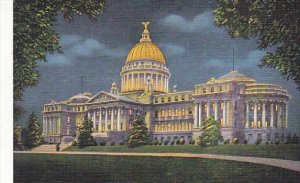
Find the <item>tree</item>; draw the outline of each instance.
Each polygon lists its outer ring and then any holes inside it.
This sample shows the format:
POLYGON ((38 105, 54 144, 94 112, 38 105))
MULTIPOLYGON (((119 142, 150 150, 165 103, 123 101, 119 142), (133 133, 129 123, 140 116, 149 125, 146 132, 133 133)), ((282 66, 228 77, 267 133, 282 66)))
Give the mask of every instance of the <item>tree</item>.
POLYGON ((93 121, 92 121, 85 116, 82 128, 80 128, 79 136, 78 137, 77 141, 77 145, 80 149, 81 148, 88 146, 94 145, 94 140, 92 135, 93 121))
POLYGON ((15 0, 13 3, 14 18, 13 31, 13 50, 14 54, 13 63, 13 76, 14 90, 13 94, 14 102, 14 121, 18 121, 24 111, 20 104, 22 100, 24 90, 28 87, 34 87, 38 82, 40 75, 37 70, 37 61, 46 61, 46 55, 56 52, 63 53, 59 44, 59 35, 55 31, 55 23, 58 15, 63 15, 64 18, 70 21, 73 21, 76 14, 79 15, 86 14, 91 20, 96 20, 97 15, 102 12, 104 5, 104 0, 63 0, 65 1, 57 0, 15 0))
POLYGON ((213 12, 216 14, 215 20, 215 24, 221 27, 225 27, 226 29, 233 38, 237 37, 252 38, 256 38, 258 45, 258 49, 265 50, 273 50, 275 47, 275 51, 268 51, 261 60, 259 66, 264 67, 273 68, 279 70, 285 78, 294 80, 300 90, 300 31, 299 27, 300 21, 299 10, 300 12, 300 5, 298 0, 290 0, 286 1, 280 0, 232 0, 216 0, 218 5, 213 12))
POLYGON ((215 120, 212 118, 210 117, 202 123, 201 130, 204 132, 201 135, 201 141, 205 146, 208 143, 211 145, 209 146, 213 146, 218 144, 218 141, 222 139, 220 128, 220 127, 219 123, 215 120))
POLYGON ((33 112, 32 113, 29 117, 28 121, 28 125, 26 129, 24 130, 22 130, 22 138, 24 146, 29 149, 36 147, 44 142, 42 135, 42 131, 40 127, 40 125, 38 121, 37 115, 33 112))
POLYGON ((130 131, 128 138, 128 147, 133 148, 138 147, 141 145, 145 145, 149 144, 150 140, 150 137, 148 129, 146 126, 146 124, 144 122, 144 118, 140 116, 138 116, 132 123, 132 128, 130 131))
POLYGON ((16 123, 14 123, 13 140, 13 146, 14 150, 22 150, 24 149, 23 145, 21 141, 22 139, 21 140, 21 135, 23 130, 22 126, 16 123))

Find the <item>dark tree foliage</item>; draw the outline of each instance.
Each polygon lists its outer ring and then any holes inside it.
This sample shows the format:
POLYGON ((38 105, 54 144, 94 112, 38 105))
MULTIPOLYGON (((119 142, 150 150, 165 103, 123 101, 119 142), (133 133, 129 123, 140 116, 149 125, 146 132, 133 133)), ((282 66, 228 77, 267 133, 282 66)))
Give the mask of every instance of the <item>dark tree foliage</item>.
POLYGON ((149 144, 150 140, 150 137, 148 129, 146 126, 145 122, 144 124, 144 119, 142 116, 138 116, 132 123, 132 128, 130 131, 128 138, 128 147, 133 148, 138 147, 142 145, 146 145, 149 144))
POLYGON ((216 15, 215 20, 215 24, 221 27, 225 27, 226 29, 232 37, 255 38, 258 44, 258 48, 265 50, 268 48, 275 49, 275 51, 268 51, 261 60, 259 66, 264 67, 273 68, 279 70, 285 78, 294 80, 300 91, 300 31, 299 27, 300 23, 300 18, 299 14, 300 10, 300 5, 299 0, 216 0, 218 5, 214 12, 216 15))
POLYGON ((13 134, 13 146, 14 150, 23 150, 24 148, 22 144, 21 138, 22 130, 23 130, 22 126, 16 123, 14 123, 13 134))
POLYGON ((201 135, 201 143, 204 145, 206 145, 208 142, 210 146, 212 146, 217 145, 219 140, 222 140, 221 131, 220 132, 220 127, 219 123, 215 120, 212 118, 210 117, 202 123, 201 130, 204 132, 201 135))
POLYGON ((40 145, 44 142, 44 140, 42 136, 42 131, 39 124, 38 119, 36 114, 32 112, 33 113, 29 116, 28 123, 28 127, 27 125, 26 129, 22 130, 22 137, 23 145, 28 149, 30 149, 36 147, 40 145))
POLYGON ((94 140, 92 136, 93 121, 87 118, 87 115, 84 120, 82 128, 80 128, 79 136, 78 137, 77 142, 77 146, 80 148, 87 147, 85 146, 90 146, 94 145, 94 140))
POLYGON ((97 15, 102 12, 104 5, 104 0, 28 0, 14 0, 13 5, 14 16, 13 33, 13 50, 14 54, 13 63, 13 76, 14 90, 13 94, 14 100, 14 121, 17 121, 21 116, 24 111, 20 104, 22 100, 24 90, 28 87, 34 87, 38 82, 40 75, 37 70, 37 61, 46 61, 46 54, 56 52, 63 53, 59 44, 59 36, 57 32, 56 33, 54 27, 58 15, 63 15, 64 18, 70 21, 73 21, 76 14, 80 15, 84 14, 93 20, 96 20, 97 15))

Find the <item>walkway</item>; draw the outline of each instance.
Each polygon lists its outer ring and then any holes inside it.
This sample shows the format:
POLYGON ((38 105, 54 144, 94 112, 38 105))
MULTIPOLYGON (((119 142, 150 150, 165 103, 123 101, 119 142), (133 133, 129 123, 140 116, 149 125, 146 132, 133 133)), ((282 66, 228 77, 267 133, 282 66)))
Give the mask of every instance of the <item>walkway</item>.
POLYGON ((82 155, 94 155, 115 156, 142 156, 163 157, 170 157, 191 158, 201 158, 212 159, 229 160, 243 162, 253 163, 267 165, 274 166, 300 172, 300 161, 284 160, 280 159, 264 158, 257 157, 237 156, 220 155, 212 154, 201 154, 179 153, 129 153, 107 152, 72 152, 68 151, 52 152, 44 152, 24 151, 14 151, 14 153, 20 153, 47 154, 61 154, 82 155))

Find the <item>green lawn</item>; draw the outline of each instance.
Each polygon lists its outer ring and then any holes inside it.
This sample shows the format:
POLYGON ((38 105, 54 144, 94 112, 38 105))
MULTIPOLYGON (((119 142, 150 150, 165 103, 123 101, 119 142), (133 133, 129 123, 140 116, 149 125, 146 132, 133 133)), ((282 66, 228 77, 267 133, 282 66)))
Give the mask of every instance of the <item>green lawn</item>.
POLYGON ((300 180, 300 174, 294 171, 269 166, 231 161, 187 158, 173 158, 151 157, 123 157, 83 155, 43 154, 14 154, 14 182, 76 182, 120 182, 124 183, 129 182, 140 182, 145 183, 149 182, 153 183, 172 182, 234 182, 238 183, 243 182, 296 182, 300 180))
POLYGON ((192 145, 165 146, 144 146, 136 148, 129 148, 126 146, 92 146, 81 149, 77 148, 76 146, 65 149, 65 151, 76 151, 109 152, 142 152, 165 153, 169 152, 174 153, 198 153, 221 154, 228 155, 249 156, 262 157, 295 160, 300 160, 300 145, 286 145, 282 144, 280 145, 220 145, 212 147, 204 147, 192 145))

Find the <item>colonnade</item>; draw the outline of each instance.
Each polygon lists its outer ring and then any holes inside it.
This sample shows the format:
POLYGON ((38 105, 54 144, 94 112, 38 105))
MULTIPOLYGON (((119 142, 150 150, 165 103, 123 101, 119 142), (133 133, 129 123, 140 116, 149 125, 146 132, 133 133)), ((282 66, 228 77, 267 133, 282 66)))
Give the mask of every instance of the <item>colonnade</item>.
POLYGON ((255 101, 246 101, 246 122, 245 127, 247 128, 272 127, 288 127, 288 106, 286 103, 280 102, 255 101), (250 110, 250 106, 252 110, 250 110), (268 106, 268 110, 266 109, 268 106))
POLYGON ((140 90, 144 90, 146 86, 147 78, 150 77, 153 82, 153 89, 154 91, 158 91, 167 92, 169 87, 169 83, 168 76, 162 74, 142 73, 127 73, 129 74, 124 74, 121 79, 122 85, 122 92, 140 90))
POLYGON ((61 117, 59 116, 44 116, 43 119, 43 134, 46 135, 60 135, 61 133, 61 117))
POLYGON ((98 132, 109 131, 113 131, 115 130, 120 131, 125 128, 122 123, 121 120, 121 107, 101 107, 98 109, 94 109, 93 112, 88 112, 88 117, 90 120, 92 116, 92 119, 94 132, 96 128, 97 130, 97 124, 96 122, 98 121, 98 128, 98 132), (116 114, 117 118, 116 123, 114 118, 116 114), (96 114, 98 111, 99 115, 97 116, 96 114), (104 116, 104 120, 103 117, 103 112, 105 113, 104 116), (110 114, 110 121, 109 118, 109 112, 110 114), (98 120, 95 118, 99 117, 98 118, 98 120), (117 110, 117 114, 116 112, 117 110))
POLYGON ((200 128, 202 124, 203 120, 205 120, 209 117, 212 117, 221 124, 221 127, 225 127, 228 126, 232 123, 232 119, 229 117, 232 116, 231 110, 232 106, 231 101, 201 101, 194 104, 194 111, 195 109, 194 116, 194 128, 200 128))

